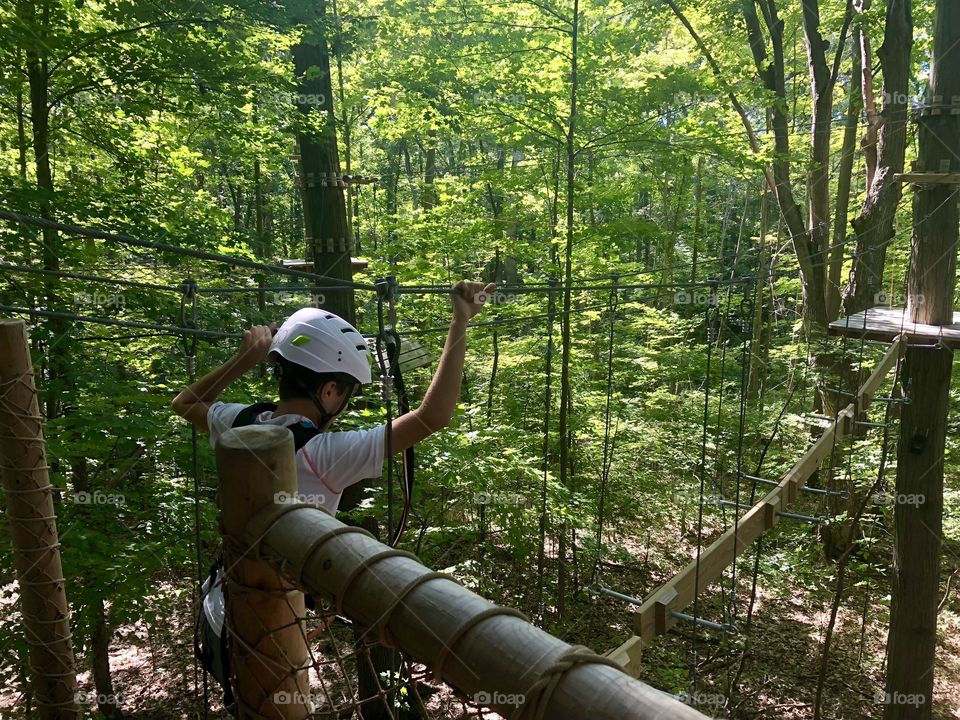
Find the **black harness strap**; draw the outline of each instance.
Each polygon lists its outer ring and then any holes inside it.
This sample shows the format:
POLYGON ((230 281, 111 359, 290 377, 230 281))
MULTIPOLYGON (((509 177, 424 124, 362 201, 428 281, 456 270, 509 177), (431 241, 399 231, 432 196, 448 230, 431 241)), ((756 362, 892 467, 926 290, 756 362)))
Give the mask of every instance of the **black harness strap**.
MULTIPOLYGON (((278 406, 274 403, 268 402, 259 402, 246 407, 238 413, 232 425, 234 428, 258 424, 257 419, 262 412, 269 411, 274 412, 278 406)), ((286 427, 293 433, 295 450, 298 451, 322 431, 311 422, 304 420, 286 427)))
MULTIPOLYGON (((412 502, 414 482, 415 456, 414 446, 411 446, 404 451, 402 468, 403 472, 402 490, 404 503, 400 520, 395 529, 389 543, 391 547, 396 547, 400 540, 408 523, 412 502)), ((397 396, 398 409, 397 418, 410 411, 408 398, 400 367, 400 357, 401 343, 400 336, 394 328, 390 328, 386 333, 386 347, 394 386, 397 396)))

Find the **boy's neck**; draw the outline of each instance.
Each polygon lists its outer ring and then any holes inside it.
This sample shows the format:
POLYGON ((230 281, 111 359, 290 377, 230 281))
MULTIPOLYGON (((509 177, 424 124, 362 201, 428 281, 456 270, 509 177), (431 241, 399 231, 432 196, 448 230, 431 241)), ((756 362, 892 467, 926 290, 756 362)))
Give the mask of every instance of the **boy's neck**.
POLYGON ((288 414, 299 415, 308 419, 319 427, 320 415, 317 408, 309 398, 293 398, 279 401, 277 408, 274 412, 274 416, 278 416, 288 414))

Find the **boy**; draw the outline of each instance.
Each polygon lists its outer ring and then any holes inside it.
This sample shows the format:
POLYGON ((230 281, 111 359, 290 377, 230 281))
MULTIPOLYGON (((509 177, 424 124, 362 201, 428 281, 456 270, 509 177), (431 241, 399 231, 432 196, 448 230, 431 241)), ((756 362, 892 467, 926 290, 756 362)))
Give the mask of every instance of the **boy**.
MULTIPOLYGON (((308 307, 293 313, 273 335, 274 326, 256 326, 245 332, 235 356, 182 391, 171 403, 175 412, 209 434, 212 446, 226 429, 252 424, 270 424, 288 427, 294 435, 299 497, 336 513, 343 489, 364 479, 380 477, 387 449, 385 425, 369 430, 324 432, 344 409, 358 386, 372 382, 371 359, 366 341, 354 327, 331 312, 308 307), (236 404, 217 401, 225 387, 264 360, 273 365, 279 381, 279 403, 236 404)), ((453 318, 440 360, 422 403, 417 409, 394 419, 390 428, 392 452, 400 453, 450 423, 459 397, 465 354, 467 324, 494 291, 496 285, 462 281, 452 288, 453 318)), ((198 619, 198 635, 203 634, 203 652, 196 637, 195 648, 207 671, 212 673, 224 687, 226 707, 232 704, 223 627, 224 601, 221 589, 222 570, 216 566, 204 585, 203 613, 198 619)))

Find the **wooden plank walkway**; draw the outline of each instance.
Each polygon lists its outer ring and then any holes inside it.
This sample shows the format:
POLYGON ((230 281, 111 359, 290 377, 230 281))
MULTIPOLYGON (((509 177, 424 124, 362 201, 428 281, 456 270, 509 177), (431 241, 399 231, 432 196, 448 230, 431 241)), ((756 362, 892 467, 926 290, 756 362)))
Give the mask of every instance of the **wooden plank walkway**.
POLYGON ((702 592, 720 577, 725 569, 757 539, 776 525, 782 512, 798 499, 801 489, 844 436, 849 433, 858 414, 867 408, 885 379, 905 351, 907 338, 898 335, 873 372, 860 388, 852 402, 838 414, 836 419, 795 465, 784 474, 778 485, 754 505, 741 517, 736 525, 729 528, 707 548, 701 551, 699 562, 695 559, 659 588, 648 595, 633 617, 634 635, 606 655, 621 664, 630 675, 639 676, 642 647, 658 635, 666 633, 677 621, 672 612, 679 612, 693 603, 697 592, 702 592))

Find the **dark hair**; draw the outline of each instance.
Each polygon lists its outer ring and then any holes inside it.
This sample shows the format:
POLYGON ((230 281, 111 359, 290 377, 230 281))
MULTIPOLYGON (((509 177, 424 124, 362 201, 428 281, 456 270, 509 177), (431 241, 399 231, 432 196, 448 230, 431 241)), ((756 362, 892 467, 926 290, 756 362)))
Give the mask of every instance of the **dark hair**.
POLYGON ((340 395, 350 391, 357 382, 352 376, 344 373, 318 373, 302 366, 288 361, 281 357, 275 367, 274 372, 279 381, 279 397, 281 401, 302 397, 311 397, 320 387, 331 381, 337 382, 337 390, 340 395))

